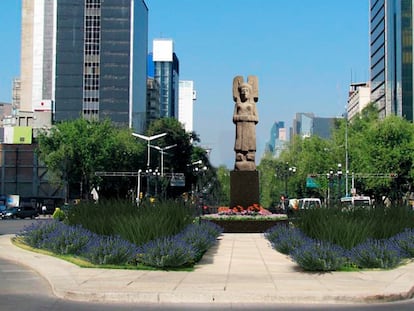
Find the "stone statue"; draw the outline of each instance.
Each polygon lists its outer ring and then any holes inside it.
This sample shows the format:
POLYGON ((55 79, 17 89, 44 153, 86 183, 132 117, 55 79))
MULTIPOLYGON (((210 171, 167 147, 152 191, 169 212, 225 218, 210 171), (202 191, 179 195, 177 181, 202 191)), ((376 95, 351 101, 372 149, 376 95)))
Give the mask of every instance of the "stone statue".
POLYGON ((237 75, 233 80, 233 99, 235 103, 233 118, 233 122, 236 126, 236 130, 234 150, 236 154, 235 157, 235 171, 255 171, 256 169, 255 161, 256 145, 256 140, 255 127, 258 122, 258 115, 256 107, 256 103, 258 100, 258 80, 256 76, 248 76, 247 82, 243 82, 243 77, 237 75))

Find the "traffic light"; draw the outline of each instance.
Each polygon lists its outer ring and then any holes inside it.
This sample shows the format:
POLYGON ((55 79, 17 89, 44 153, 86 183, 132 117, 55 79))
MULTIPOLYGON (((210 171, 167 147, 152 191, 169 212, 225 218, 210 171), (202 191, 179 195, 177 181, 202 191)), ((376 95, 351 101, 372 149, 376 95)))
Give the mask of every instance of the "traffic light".
POLYGON ((143 197, 143 192, 140 192, 139 194, 139 198, 142 199, 143 197))

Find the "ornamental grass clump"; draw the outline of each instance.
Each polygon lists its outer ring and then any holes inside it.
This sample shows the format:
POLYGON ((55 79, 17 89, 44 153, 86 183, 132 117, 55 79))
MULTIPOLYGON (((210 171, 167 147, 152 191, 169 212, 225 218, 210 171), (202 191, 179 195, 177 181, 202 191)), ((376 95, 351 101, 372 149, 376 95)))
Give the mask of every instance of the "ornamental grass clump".
POLYGON ((400 264, 405 255, 394 239, 382 239, 378 240, 372 239, 367 239, 366 241, 358 245, 351 249, 349 253, 350 261, 360 268, 376 268, 389 269, 394 268, 400 264))
POLYGON ((318 241, 311 239, 307 239, 306 242, 297 248, 291 251, 290 255, 295 262, 301 267, 305 270, 310 271, 334 271, 346 265, 347 261, 347 252, 341 247, 336 245, 329 242, 318 241))
POLYGON ((265 232, 265 236, 270 242, 273 248, 282 253, 288 255, 295 249, 301 246, 306 242, 308 242, 309 238, 303 234, 300 230, 294 227, 287 226, 281 225, 276 225, 265 232))

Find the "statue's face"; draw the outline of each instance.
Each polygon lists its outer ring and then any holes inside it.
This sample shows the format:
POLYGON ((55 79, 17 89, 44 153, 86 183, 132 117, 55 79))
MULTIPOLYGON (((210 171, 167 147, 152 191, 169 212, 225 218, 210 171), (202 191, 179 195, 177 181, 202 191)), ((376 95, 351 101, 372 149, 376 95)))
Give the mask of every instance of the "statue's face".
POLYGON ((250 94, 250 90, 249 88, 244 86, 245 87, 241 87, 240 92, 241 98, 243 99, 245 99, 249 98, 250 94))

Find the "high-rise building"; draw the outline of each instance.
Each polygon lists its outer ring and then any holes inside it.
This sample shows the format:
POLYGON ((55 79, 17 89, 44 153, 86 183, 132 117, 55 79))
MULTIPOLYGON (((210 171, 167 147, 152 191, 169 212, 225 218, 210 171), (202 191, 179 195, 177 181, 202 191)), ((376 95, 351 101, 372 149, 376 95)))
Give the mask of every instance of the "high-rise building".
POLYGON ((413 113, 413 11, 412 0, 370 0, 370 61, 371 101, 375 104, 379 112, 381 118, 392 114, 400 116, 412 121, 414 120, 413 113))
POLYGON ((178 118, 179 122, 183 124, 186 132, 193 132, 193 106, 196 99, 196 92, 194 89, 194 85, 193 81, 185 80, 179 80, 179 97, 178 118))
POLYGON ((356 115, 361 113, 363 109, 367 106, 370 101, 370 85, 366 81, 362 83, 351 83, 348 96, 347 107, 347 116, 349 120, 353 119, 356 115))
POLYGON ((293 121, 293 134, 294 136, 299 135, 303 137, 310 137, 312 133, 313 122, 313 118, 315 117, 313 113, 296 113, 295 118, 293 121))
POLYGON ((160 86, 160 117, 172 117, 178 119, 179 83, 179 60, 174 52, 173 41, 170 39, 153 39, 153 49, 152 54, 154 65, 154 78, 160 86))
POLYGON ((20 110, 33 111, 40 107, 43 112, 49 111, 55 122, 83 117, 90 119, 100 119, 109 118, 115 123, 131 127, 138 132, 142 132, 146 124, 146 89, 147 83, 146 66, 148 39, 148 8, 143 0, 23 0, 22 11, 21 90, 20 110))
POLYGON ((312 113, 296 113, 295 119, 293 121, 293 136, 298 135, 303 138, 310 137, 316 135, 320 137, 325 139, 329 139, 333 130, 336 118, 328 117, 317 117, 312 113))
POLYGON ((283 149, 286 147, 287 139, 287 132, 285 126, 285 122, 283 121, 278 121, 274 122, 270 131, 270 138, 268 142, 266 143, 265 148, 265 153, 271 153, 274 157, 278 157, 283 149))
POLYGON ((160 103, 159 86, 158 81, 157 81, 152 77, 148 77, 147 80, 147 114, 146 118, 147 122, 146 127, 147 129, 149 127, 150 123, 160 118, 160 103))

